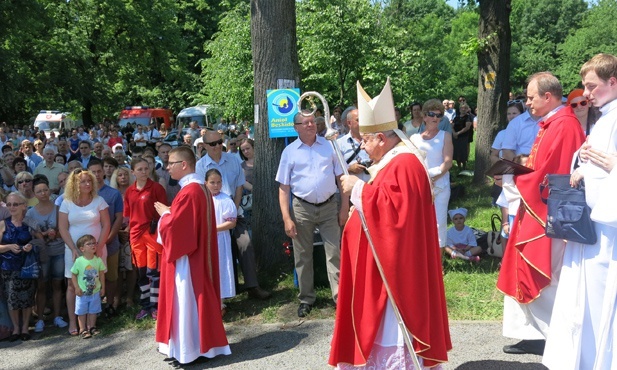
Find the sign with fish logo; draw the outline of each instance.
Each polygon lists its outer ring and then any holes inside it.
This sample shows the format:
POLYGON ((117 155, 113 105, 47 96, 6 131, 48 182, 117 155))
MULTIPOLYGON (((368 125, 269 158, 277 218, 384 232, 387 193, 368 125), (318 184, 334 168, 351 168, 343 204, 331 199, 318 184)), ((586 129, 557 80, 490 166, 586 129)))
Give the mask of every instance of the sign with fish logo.
POLYGON ((294 117, 298 110, 298 103, 300 95, 300 91, 297 87, 293 89, 283 89, 267 90, 268 124, 270 138, 293 137, 298 136, 294 128, 294 117))

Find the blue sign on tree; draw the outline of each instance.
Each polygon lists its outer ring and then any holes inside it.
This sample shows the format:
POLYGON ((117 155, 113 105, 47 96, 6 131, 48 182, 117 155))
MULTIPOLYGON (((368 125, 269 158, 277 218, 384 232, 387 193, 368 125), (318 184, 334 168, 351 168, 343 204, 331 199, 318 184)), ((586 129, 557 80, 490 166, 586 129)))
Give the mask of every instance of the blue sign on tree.
POLYGON ((297 136, 294 126, 293 118, 298 111, 298 103, 300 95, 300 91, 297 87, 293 89, 283 89, 267 90, 268 121, 269 133, 269 138, 293 137, 297 136))

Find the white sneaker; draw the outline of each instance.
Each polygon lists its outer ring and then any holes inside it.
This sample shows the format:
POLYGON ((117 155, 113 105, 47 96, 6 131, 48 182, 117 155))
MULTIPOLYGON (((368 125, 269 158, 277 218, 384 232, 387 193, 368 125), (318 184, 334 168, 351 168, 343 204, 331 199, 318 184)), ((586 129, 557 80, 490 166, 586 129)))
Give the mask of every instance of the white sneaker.
POLYGON ((64 327, 68 326, 68 323, 64 321, 62 317, 59 316, 54 319, 54 325, 60 328, 64 328, 64 327))
POLYGON ((34 332, 38 333, 43 332, 45 326, 43 320, 38 320, 35 325, 34 328, 34 332))

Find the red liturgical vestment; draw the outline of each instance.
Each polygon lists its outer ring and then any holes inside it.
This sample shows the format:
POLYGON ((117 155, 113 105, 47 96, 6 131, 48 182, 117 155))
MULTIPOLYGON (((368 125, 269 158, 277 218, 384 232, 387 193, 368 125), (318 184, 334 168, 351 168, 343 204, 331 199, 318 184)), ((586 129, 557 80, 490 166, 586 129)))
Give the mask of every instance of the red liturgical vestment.
MULTIPOLYGON (((376 175, 373 182, 363 186, 361 198, 364 213, 372 239, 396 304, 401 314, 405 326, 412 335, 415 352, 422 358, 427 367, 447 361, 447 352, 451 347, 443 283, 440 251, 430 185, 425 168, 414 154, 402 153, 393 157, 376 175)), ((335 325, 329 364, 335 366, 340 363, 359 365, 365 364, 374 344, 387 304, 387 293, 362 226, 358 212, 354 211, 344 229, 341 254, 340 283, 335 325)), ((398 330, 395 326, 384 330, 398 330)))
MULTIPOLYGON (((163 247, 161 266, 160 290, 156 334, 156 342, 168 344, 171 338, 173 317, 182 314, 174 311, 173 301, 176 287, 176 261, 187 255, 194 297, 197 307, 198 322, 180 323, 180 325, 189 325, 199 331, 199 352, 204 353, 215 347, 223 347, 228 345, 221 315, 221 308, 217 235, 213 202, 209 192, 206 194, 203 187, 197 183, 189 183, 180 190, 170 207, 170 214, 166 214, 161 217, 159 228, 163 247)), ((179 310, 190 310, 186 302, 179 302, 179 310)))
POLYGON ((512 229, 503 260, 497 284, 497 288, 520 303, 529 303, 539 296, 542 290, 551 283, 551 239, 545 236, 545 225, 547 214, 547 206, 542 202, 539 187, 547 174, 569 174, 573 155, 580 148, 584 141, 584 136, 580 123, 570 107, 561 109, 544 121, 540 122, 540 128, 526 165, 535 171, 531 173, 515 176, 514 181, 521 195, 521 204, 512 229))

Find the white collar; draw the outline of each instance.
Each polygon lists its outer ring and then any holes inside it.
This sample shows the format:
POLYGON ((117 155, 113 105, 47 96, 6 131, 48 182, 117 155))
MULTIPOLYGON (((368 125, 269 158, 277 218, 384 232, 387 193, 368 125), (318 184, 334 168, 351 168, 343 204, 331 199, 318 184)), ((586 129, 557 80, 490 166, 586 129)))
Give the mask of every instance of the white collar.
POLYGON ((193 183, 204 184, 204 180, 201 180, 197 174, 193 172, 182 177, 179 181, 179 185, 183 188, 187 185, 193 183))

